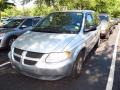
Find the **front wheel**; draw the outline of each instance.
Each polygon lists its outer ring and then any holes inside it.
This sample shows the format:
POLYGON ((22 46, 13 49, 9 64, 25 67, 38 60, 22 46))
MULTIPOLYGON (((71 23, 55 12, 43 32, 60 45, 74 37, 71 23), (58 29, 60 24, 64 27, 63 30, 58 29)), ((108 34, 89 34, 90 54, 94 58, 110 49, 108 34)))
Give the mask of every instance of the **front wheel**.
POLYGON ((84 59, 84 53, 82 51, 78 56, 75 63, 74 64, 73 69, 71 74, 72 78, 77 79, 78 79, 81 73, 82 68, 84 59))
POLYGON ((115 27, 114 26, 110 28, 110 34, 112 34, 115 27))
POLYGON ((8 39, 6 45, 7 43, 7 47, 10 48, 12 44, 15 40, 17 37, 12 37, 8 39))

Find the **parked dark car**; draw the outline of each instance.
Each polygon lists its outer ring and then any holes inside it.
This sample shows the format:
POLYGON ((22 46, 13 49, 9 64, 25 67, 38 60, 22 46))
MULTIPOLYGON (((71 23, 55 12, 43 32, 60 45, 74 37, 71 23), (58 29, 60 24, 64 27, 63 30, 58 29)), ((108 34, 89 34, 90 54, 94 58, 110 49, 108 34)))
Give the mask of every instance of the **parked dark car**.
POLYGON ((42 18, 40 17, 18 17, 14 18, 8 23, 0 27, 0 48, 6 47, 10 47, 13 41, 19 36, 25 32, 29 30, 32 30, 35 25, 37 25, 38 22, 41 21, 42 18))

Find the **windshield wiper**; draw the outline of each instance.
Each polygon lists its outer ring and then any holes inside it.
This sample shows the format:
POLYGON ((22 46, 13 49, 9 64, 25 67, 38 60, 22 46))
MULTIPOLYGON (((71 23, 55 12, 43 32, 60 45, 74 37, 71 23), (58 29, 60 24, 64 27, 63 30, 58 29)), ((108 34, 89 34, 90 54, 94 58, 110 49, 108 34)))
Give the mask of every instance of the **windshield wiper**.
POLYGON ((65 34, 63 33, 68 34, 73 34, 78 32, 74 31, 67 30, 63 28, 59 27, 54 27, 48 26, 44 28, 43 26, 41 29, 41 27, 33 29, 33 31, 37 32, 41 32, 54 33, 60 33, 65 34))
POLYGON ((55 33, 60 33, 59 28, 60 27, 56 27, 49 26, 45 27, 38 27, 34 29, 33 30, 33 31, 38 32, 42 32, 55 33))
POLYGON ((41 32, 54 33, 61 33, 57 31, 57 30, 49 28, 36 28, 34 29, 33 30, 33 31, 37 32, 41 32))

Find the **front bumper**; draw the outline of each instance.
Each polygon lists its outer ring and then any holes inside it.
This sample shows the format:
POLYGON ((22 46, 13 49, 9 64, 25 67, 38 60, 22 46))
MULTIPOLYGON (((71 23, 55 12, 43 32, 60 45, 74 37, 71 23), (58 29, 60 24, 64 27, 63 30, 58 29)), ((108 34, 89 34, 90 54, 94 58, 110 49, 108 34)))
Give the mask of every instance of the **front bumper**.
POLYGON ((12 66, 15 70, 27 76, 28 76, 39 79, 44 80, 57 80, 62 78, 66 76, 69 76, 72 70, 72 68, 73 64, 68 60, 64 62, 56 63, 51 63, 53 64, 47 63, 40 62, 40 63, 39 65, 35 64, 37 65, 27 65, 23 63, 20 63, 14 60, 14 58, 12 58, 12 54, 11 51, 8 55, 10 59, 12 66))
POLYGON ((107 32, 105 31, 101 31, 100 33, 100 37, 105 37, 107 34, 107 32))

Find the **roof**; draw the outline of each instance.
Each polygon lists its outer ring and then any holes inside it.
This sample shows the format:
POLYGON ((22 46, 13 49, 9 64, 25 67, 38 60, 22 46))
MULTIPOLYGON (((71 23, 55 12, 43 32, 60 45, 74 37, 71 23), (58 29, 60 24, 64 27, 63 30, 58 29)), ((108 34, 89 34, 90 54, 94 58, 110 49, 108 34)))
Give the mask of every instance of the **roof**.
POLYGON ((90 12, 95 12, 92 10, 68 10, 64 11, 54 11, 57 12, 81 12, 85 13, 90 12))
POLYGON ((99 16, 104 15, 105 16, 109 16, 109 14, 105 13, 100 13, 99 16))
POLYGON ((11 19, 23 19, 36 18, 43 18, 39 16, 39 17, 26 16, 18 16, 16 17, 11 17, 11 19))

